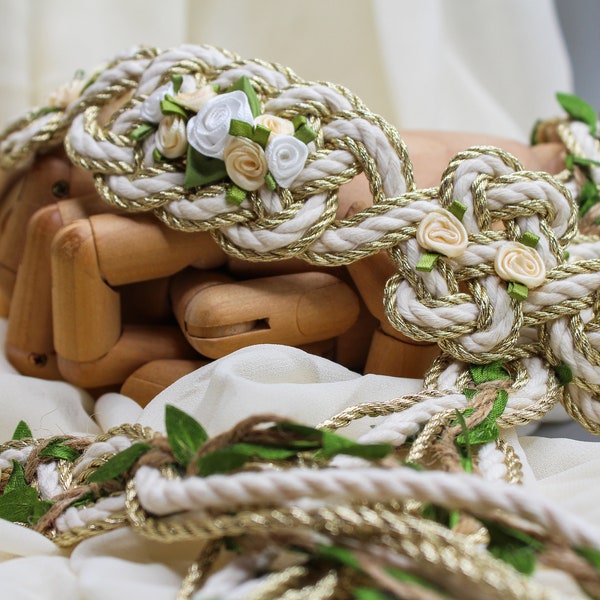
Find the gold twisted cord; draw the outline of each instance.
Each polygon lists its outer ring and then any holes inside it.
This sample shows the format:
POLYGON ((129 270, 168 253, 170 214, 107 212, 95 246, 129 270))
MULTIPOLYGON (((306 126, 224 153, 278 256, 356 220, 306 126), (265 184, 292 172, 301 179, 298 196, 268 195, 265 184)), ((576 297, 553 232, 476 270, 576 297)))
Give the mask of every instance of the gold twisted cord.
POLYGON ((206 580, 223 547, 223 540, 212 540, 205 543, 200 554, 192 564, 188 570, 183 580, 179 591, 176 600, 190 600, 196 591, 206 580))

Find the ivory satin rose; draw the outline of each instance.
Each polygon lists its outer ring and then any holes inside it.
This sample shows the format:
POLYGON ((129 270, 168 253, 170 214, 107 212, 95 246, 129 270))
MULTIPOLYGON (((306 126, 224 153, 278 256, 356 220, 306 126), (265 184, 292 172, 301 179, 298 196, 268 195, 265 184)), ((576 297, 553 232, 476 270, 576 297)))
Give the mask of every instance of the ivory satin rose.
POLYGON ((268 170, 265 154, 261 146, 245 137, 232 137, 225 148, 223 158, 225 162, 227 173, 230 179, 240 188, 248 191, 252 191, 256 190, 263 185, 265 176, 268 170))
POLYGON ((460 256, 464 251, 468 244, 468 236, 466 230, 461 221, 450 212, 443 209, 435 209, 424 217, 417 228, 416 237, 417 243, 423 248, 443 255, 450 258, 454 258, 460 256))
POLYGON ((261 125, 268 128, 271 131, 270 140, 276 135, 285 135, 294 136, 294 125, 290 120, 268 114, 261 114, 255 118, 254 123, 256 125, 261 125))
POLYGON ((501 245, 495 257, 494 266, 496 272, 499 277, 506 281, 512 281, 520 283, 531 289, 535 288, 541 285, 545 279, 546 275, 546 269, 538 252, 533 248, 518 242, 509 241, 501 245))
POLYGON ((59 108, 65 108, 78 99, 84 86, 85 82, 83 79, 76 79, 63 84, 50 95, 47 102, 48 106, 59 108))
POLYGON ((174 115, 167 115, 161 121, 156 133, 156 146, 160 153, 167 158, 173 159, 183 155, 187 150, 186 125, 184 121, 181 117, 174 115))
POLYGON ((242 91, 236 90, 215 97, 204 104, 197 114, 188 121, 187 128, 187 134, 190 145, 202 155, 213 158, 224 159, 225 148, 232 136, 229 135, 230 121, 234 119, 253 124, 254 120, 246 94, 242 91))
POLYGON ((180 92, 173 98, 177 103, 195 112, 197 112, 210 100, 216 97, 217 93, 212 86, 204 86, 189 92, 180 92))
POLYGON ((277 183, 284 188, 289 187, 303 169, 308 155, 308 149, 305 143, 290 135, 277 135, 270 138, 265 150, 268 169, 277 183))

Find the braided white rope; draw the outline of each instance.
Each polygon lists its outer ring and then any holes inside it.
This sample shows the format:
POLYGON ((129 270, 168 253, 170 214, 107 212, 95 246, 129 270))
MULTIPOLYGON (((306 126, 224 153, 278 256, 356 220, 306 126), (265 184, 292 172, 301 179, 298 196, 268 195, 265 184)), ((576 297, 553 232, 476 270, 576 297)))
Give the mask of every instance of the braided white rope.
POLYGON ((448 508, 466 509, 483 516, 502 510, 514 515, 524 517, 563 537, 573 546, 587 545, 600 548, 600 529, 565 511, 543 498, 537 497, 529 490, 516 486, 490 481, 468 474, 450 474, 438 471, 417 472, 409 468, 324 469, 320 470, 294 469, 283 471, 244 472, 227 475, 215 475, 204 478, 166 479, 157 470, 150 467, 140 467, 135 476, 135 484, 141 506, 155 515, 167 515, 183 511, 203 512, 210 509, 235 510, 246 506, 271 505, 274 500, 293 505, 303 498, 338 504, 355 500, 381 502, 412 499, 422 502, 429 502, 448 508))
POLYGON ((499 450, 495 442, 490 442, 479 447, 477 457, 479 470, 483 478, 488 481, 501 481, 505 480, 507 473, 507 468, 505 462, 505 457, 503 452, 499 450))
POLYGON ((124 510, 126 502, 124 494, 102 498, 92 505, 79 507, 70 507, 59 516, 55 522, 55 527, 58 532, 64 532, 86 526, 87 524, 99 521, 103 521, 124 510))
POLYGON ((15 461, 21 464, 25 464, 30 454, 33 449, 33 446, 27 446, 19 449, 15 448, 10 448, 0 453, 0 469, 6 469, 12 467, 12 461, 15 461))

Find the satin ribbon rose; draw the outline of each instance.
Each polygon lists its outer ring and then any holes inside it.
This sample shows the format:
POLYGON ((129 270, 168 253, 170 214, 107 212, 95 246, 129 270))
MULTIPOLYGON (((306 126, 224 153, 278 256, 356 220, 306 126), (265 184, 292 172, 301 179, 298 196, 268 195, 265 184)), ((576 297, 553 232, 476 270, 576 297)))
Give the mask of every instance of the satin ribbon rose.
POLYGON ((290 120, 268 114, 262 114, 257 116, 254 120, 254 125, 261 125, 268 128, 271 133, 268 139, 272 140, 277 135, 286 135, 293 136, 295 130, 294 125, 290 120))
POLYGON ((244 137, 233 137, 228 143, 225 148, 223 158, 225 162, 227 173, 230 179, 243 190, 250 191, 256 190, 263 185, 268 169, 265 153, 260 145, 244 137))
POLYGON ((288 135, 277 135, 269 139, 265 152, 269 171, 275 180, 281 187, 286 188, 290 186, 303 169, 308 155, 308 149, 305 143, 295 137, 288 135))
POLYGON ((465 228, 459 219, 450 212, 443 209, 435 209, 423 218, 419 224, 416 234, 417 243, 423 248, 443 255, 450 258, 454 258, 460 256, 465 250, 468 244, 468 235, 465 228))
POLYGON ((161 121, 157 130, 155 142, 158 150, 164 157, 172 159, 183 155, 187 150, 188 144, 186 136, 186 125, 184 119, 176 115, 167 115, 161 121))
POLYGON ((79 98, 85 84, 85 80, 82 78, 77 78, 60 86, 53 92, 52 92, 48 98, 47 105, 51 107, 60 108, 65 108, 79 98))
POLYGON ((204 86, 190 92, 179 92, 174 98, 175 102, 192 111, 197 112, 209 101, 216 97, 217 93, 212 86, 204 86))
POLYGON ((231 120, 234 119, 252 124, 254 120, 246 94, 242 91, 236 90, 224 94, 218 95, 204 104, 197 114, 188 121, 187 128, 187 135, 190 145, 202 155, 223 160, 225 148, 230 140, 229 129, 231 120))
POLYGON ((546 275, 546 269, 538 252, 534 249, 519 242, 515 242, 509 241, 501 245, 495 257, 494 266, 496 272, 499 277, 506 281, 513 281, 524 285, 531 289, 535 288, 541 285, 545 279, 546 275))

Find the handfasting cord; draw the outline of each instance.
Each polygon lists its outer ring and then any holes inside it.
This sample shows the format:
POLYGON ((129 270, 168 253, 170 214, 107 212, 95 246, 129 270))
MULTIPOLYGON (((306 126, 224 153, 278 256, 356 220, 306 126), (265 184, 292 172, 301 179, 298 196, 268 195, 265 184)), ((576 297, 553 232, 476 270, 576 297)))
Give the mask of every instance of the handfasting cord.
MULTIPOLYGON (((599 198, 600 160, 596 113, 581 101, 563 95, 561 103, 570 116, 538 125, 534 142, 561 140, 567 151, 567 168, 557 176, 523 170, 517 158, 495 147, 473 147, 451 159, 438 188, 416 189, 410 157, 398 132, 342 86, 304 81, 287 68, 208 47, 185 46, 167 51, 142 48, 116 59, 87 81, 80 78, 76 97, 30 113, 0 135, 0 166, 23 169, 36 154, 63 141, 71 162, 92 172, 99 195, 110 204, 129 211, 151 211, 168 226, 185 231, 207 230, 227 253, 247 260, 268 261, 297 257, 320 266, 342 266, 387 250, 398 270, 387 283, 383 302, 391 326, 412 339, 437 343, 443 352, 425 376, 423 392, 380 404, 364 403, 323 422, 321 434, 279 424, 278 419, 239 424, 228 436, 182 445, 194 455, 181 459, 181 440, 126 426, 99 439, 21 440, 2 447, 4 498, 36 485, 34 512, 14 521, 36 521, 36 528, 66 546, 125 523, 153 539, 210 539, 182 586, 182 597, 229 597, 376 597, 438 598, 444 592, 463 597, 552 597, 538 583, 517 573, 531 571, 532 559, 565 570, 593 597, 600 597, 597 566, 600 533, 511 484, 520 481, 520 466, 513 450, 499 439, 499 429, 539 419, 559 401, 587 430, 600 432, 600 341, 596 325, 600 276, 600 243, 592 216, 599 198), (367 178, 374 203, 348 219, 336 219, 339 188, 361 173, 367 178), (355 444, 341 441, 330 432, 358 418, 387 416, 355 444), (223 570, 206 577, 226 544, 233 558, 223 570), (384 444, 395 447, 387 459, 369 454, 384 444), (285 568, 276 568, 277 557, 293 555, 285 568), (518 557, 509 568, 501 561, 511 553, 518 557), (322 455, 305 456, 311 442, 322 455)), ((191 432, 199 429, 180 416, 191 432)))

